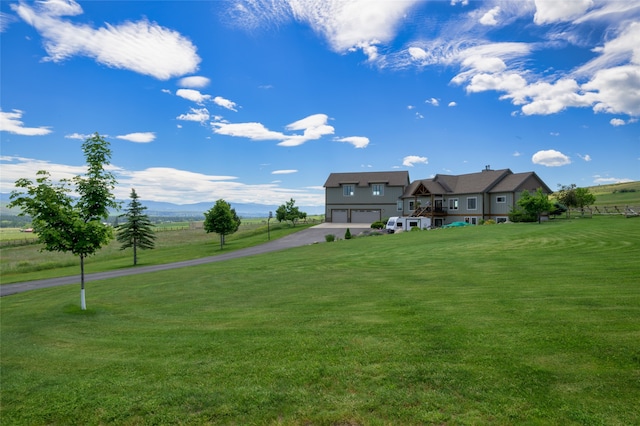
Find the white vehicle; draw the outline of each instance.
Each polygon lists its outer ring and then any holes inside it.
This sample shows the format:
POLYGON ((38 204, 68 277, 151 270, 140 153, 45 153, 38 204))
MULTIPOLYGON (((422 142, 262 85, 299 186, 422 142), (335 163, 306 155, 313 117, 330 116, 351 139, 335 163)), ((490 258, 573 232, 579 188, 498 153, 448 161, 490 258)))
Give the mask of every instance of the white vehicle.
POLYGON ((431 219, 426 217, 390 217, 387 223, 386 227, 387 233, 393 233, 397 232, 408 231, 414 228, 425 229, 429 229, 431 226, 431 219))

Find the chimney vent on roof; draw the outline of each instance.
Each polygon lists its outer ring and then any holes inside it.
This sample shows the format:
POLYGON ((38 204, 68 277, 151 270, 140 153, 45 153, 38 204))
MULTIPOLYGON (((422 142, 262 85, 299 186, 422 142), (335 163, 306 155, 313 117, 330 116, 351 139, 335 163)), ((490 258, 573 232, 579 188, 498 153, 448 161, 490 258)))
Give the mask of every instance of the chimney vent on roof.
POLYGON ((491 169, 490 165, 486 165, 484 171, 491 171, 491 169))

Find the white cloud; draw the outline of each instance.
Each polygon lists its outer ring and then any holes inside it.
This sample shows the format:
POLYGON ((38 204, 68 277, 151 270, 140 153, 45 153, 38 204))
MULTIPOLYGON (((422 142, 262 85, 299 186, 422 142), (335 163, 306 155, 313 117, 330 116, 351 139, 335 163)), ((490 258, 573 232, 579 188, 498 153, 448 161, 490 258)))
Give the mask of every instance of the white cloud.
POLYGON ((499 6, 495 6, 495 7, 486 12, 479 20, 480 24, 487 26, 495 26, 498 24, 497 17, 500 13, 501 12, 501 8, 499 6))
POLYGON ((620 183, 633 182, 633 180, 628 178, 603 177, 601 176, 598 175, 594 176, 594 184, 600 185, 605 184, 611 184, 620 183))
POLYGON ((13 134, 25 136, 40 136, 49 134, 52 131, 47 127, 24 127, 24 124, 21 120, 23 113, 24 112, 20 110, 15 109, 10 112, 0 111, 0 131, 4 131, 13 134))
POLYGON ((323 136, 333 134, 334 132, 334 128, 327 124, 328 116, 324 114, 314 114, 290 124, 285 127, 288 131, 304 130, 303 135, 294 135, 279 143, 280 146, 298 146, 310 140, 315 140, 319 139, 323 136))
POLYGON ((610 120, 610 123, 611 125, 616 127, 625 125, 627 123, 623 120, 618 118, 614 118, 610 120))
POLYGON ((587 162, 589 162, 593 159, 587 154, 585 155, 577 154, 579 158, 587 162))
POLYGON ((448 107, 453 107, 457 106, 457 103, 455 101, 451 101, 450 103, 449 101, 448 107))
POLYGON ((403 165, 408 167, 412 167, 417 164, 428 164, 428 158, 426 157, 417 156, 413 155, 411 155, 403 158, 403 165))
POLYGON ((210 83, 210 79, 206 77, 200 76, 188 76, 190 77, 185 77, 179 80, 178 85, 183 88, 187 88, 196 89, 207 87, 210 83))
POLYGON ((37 172, 41 170, 46 170, 50 175, 53 182, 59 182, 63 179, 71 179, 76 176, 86 173, 86 166, 75 166, 51 163, 45 160, 41 160, 14 156, 0 156, 0 164, 2 171, 0 175, 0 192, 7 193, 16 190, 15 183, 18 179, 24 178, 33 180, 37 179, 37 172))
POLYGON ((154 141, 156 136, 154 132, 137 132, 124 135, 120 135, 116 136, 117 139, 126 140, 131 142, 140 143, 148 143, 154 141))
MULTIPOLYGON (((324 193, 322 189, 310 188, 299 189, 281 187, 273 183, 256 185, 239 182, 236 176, 212 175, 167 167, 153 167, 141 170, 128 170, 112 165, 108 169, 115 174, 118 183, 114 191, 116 198, 125 200, 129 198, 131 188, 134 187, 142 200, 186 204, 205 202, 213 203, 218 199, 224 199, 231 203, 253 203, 269 205, 278 205, 291 198, 295 199, 297 205, 312 206, 324 206, 324 193)), ((15 190, 14 182, 20 178, 35 179, 37 171, 46 170, 50 173, 53 181, 68 179, 86 173, 86 166, 74 166, 52 163, 31 158, 0 156, 0 166, 2 170, 0 177, 0 192, 7 193, 15 190)))
POLYGON ((541 165, 549 167, 556 167, 566 165, 571 163, 570 158, 564 154, 558 151, 554 150, 542 150, 535 153, 532 157, 532 162, 535 164, 541 165))
POLYGON ((282 140, 288 137, 282 133, 269 130, 263 124, 255 122, 241 123, 229 123, 221 121, 214 121, 212 126, 214 133, 228 136, 248 138, 255 141, 274 140, 282 140))
POLYGON ((192 89, 180 89, 176 91, 176 95, 183 98, 194 102, 200 105, 204 104, 207 101, 211 99, 211 96, 206 94, 202 94, 200 91, 192 89))
POLYGON ((191 121, 203 123, 208 120, 209 120, 210 116, 209 111, 205 108, 195 109, 197 108, 190 108, 190 113, 182 114, 175 118, 179 120, 187 121, 191 121))
POLYGON ((243 123, 231 123, 222 120, 218 117, 211 123, 214 133, 224 135, 236 137, 244 137, 255 141, 272 140, 279 141, 278 145, 288 147, 299 146, 310 140, 316 140, 326 135, 334 134, 334 128, 327 124, 328 116, 324 114, 314 114, 285 126, 286 131, 296 131, 303 130, 303 134, 287 134, 270 130, 260 123, 255 122, 243 123))
POLYGON ((513 153, 514 158, 515 157, 520 157, 522 154, 520 152, 516 151, 513 153))
POLYGON ((232 111, 236 111, 237 113, 237 108, 236 110, 237 105, 236 103, 224 98, 220 97, 221 96, 216 96, 213 100, 214 103, 224 108, 228 109, 232 111))
POLYGON ((425 101, 425 103, 429 104, 433 106, 439 106, 439 100, 435 98, 430 98, 425 101))
POLYGON ((271 174, 276 175, 293 174, 298 172, 298 170, 292 169, 286 169, 284 170, 276 170, 271 172, 271 174))
POLYGON ((34 27, 44 38, 44 46, 48 55, 47 59, 58 63, 74 56, 83 56, 91 58, 97 62, 113 68, 125 69, 164 80, 189 73, 197 70, 200 60, 191 41, 177 32, 146 20, 127 22, 117 25, 108 24, 96 29, 89 25, 75 24, 61 18, 65 16, 82 14, 82 10, 79 4, 73 0, 65 1, 36 2, 34 7, 24 2, 12 5, 12 9, 26 22, 34 27))
POLYGON ((353 137, 335 138, 334 141, 339 142, 349 143, 351 144, 356 148, 365 148, 369 145, 370 141, 369 138, 360 136, 351 136, 353 137))
POLYGON ((558 132, 550 132, 551 137, 552 136, 556 136, 556 137, 560 135, 560 133, 558 132))
POLYGON ((544 0, 535 0, 536 11, 534 17, 534 22, 539 25, 556 22, 569 21, 579 17, 585 13, 593 4, 593 0, 574 0, 566 1, 544 0))
POLYGON ((344 53, 349 51, 362 50, 369 60, 375 60, 378 56, 378 45, 391 41, 395 36, 397 28, 407 12, 421 0, 393 1, 385 1, 353 0, 349 1, 337 0, 313 0, 305 1, 289 0, 280 2, 264 1, 245 2, 232 10, 234 22, 253 28, 258 23, 281 22, 292 18, 300 22, 306 23, 317 33, 323 36, 334 51, 344 53))
MULTIPOLYGON (((85 134, 75 133, 71 133, 73 134, 65 135, 65 138, 70 139, 80 140, 84 141, 92 136, 91 134, 85 134)), ((102 135, 103 137, 107 137, 106 135, 102 135)))

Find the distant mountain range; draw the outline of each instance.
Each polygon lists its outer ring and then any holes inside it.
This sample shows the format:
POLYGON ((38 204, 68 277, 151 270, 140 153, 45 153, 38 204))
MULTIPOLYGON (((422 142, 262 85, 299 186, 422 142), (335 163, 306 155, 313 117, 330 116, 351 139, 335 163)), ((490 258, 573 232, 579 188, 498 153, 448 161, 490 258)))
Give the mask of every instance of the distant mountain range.
MULTIPOLYGON (((206 202, 182 205, 170 203, 140 200, 143 205, 148 208, 145 212, 148 216, 177 217, 203 217, 205 212, 212 208, 216 202, 206 202)), ((241 217, 267 217, 270 211, 274 214, 279 205, 267 205, 251 203, 231 203, 231 207, 235 209, 237 214, 241 217)), ((15 215, 20 212, 15 209, 9 209, 6 207, 9 201, 9 193, 0 193, 0 214, 15 215)), ((324 206, 298 206, 301 211, 305 212, 309 215, 315 215, 324 214, 324 206)), ((128 200, 120 200, 124 209, 128 203, 128 200)))

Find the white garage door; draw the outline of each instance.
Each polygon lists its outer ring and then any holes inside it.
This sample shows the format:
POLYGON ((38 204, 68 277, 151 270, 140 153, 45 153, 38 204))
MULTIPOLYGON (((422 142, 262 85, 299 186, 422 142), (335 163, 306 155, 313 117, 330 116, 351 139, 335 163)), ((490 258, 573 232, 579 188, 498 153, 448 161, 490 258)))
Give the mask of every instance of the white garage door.
POLYGON ((381 218, 380 214, 380 210, 352 210, 351 215, 351 223, 368 223, 370 224, 374 222, 379 221, 381 218))
POLYGON ((348 219, 347 210, 332 210, 331 216, 332 218, 332 222, 335 223, 347 223, 348 219))

